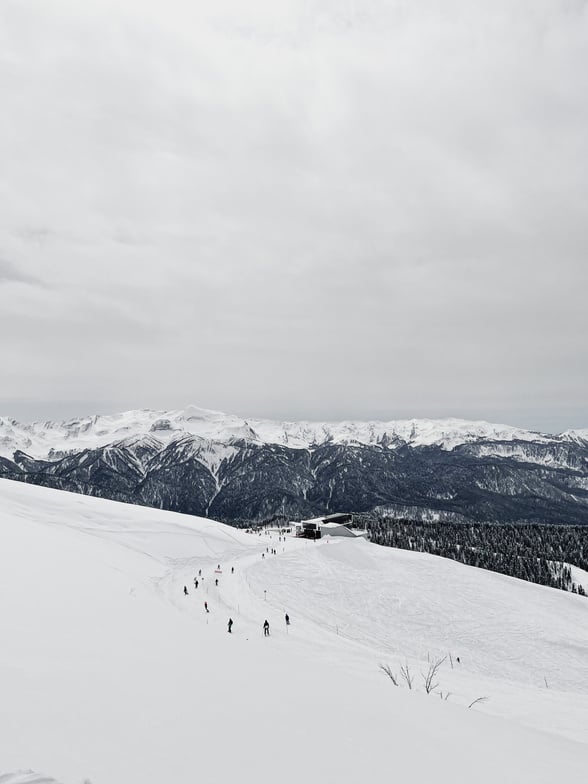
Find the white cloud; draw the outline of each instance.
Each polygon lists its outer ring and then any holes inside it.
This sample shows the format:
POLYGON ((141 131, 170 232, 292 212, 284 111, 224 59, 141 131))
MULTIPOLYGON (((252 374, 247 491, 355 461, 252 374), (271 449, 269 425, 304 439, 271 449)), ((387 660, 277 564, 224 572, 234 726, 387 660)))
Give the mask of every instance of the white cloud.
POLYGON ((0 329, 3 336, 2 396, 8 404, 26 398, 42 412, 53 401, 104 401, 104 406, 180 405, 190 402, 247 413, 308 416, 472 415, 552 428, 586 424, 587 361, 585 335, 587 162, 588 22, 585 3, 548 0, 521 3, 335 2, 85 2, 7 0, 0 8, 0 90, 5 121, 0 125, 1 197, 0 276, 39 279, 45 286, 0 285, 0 329))

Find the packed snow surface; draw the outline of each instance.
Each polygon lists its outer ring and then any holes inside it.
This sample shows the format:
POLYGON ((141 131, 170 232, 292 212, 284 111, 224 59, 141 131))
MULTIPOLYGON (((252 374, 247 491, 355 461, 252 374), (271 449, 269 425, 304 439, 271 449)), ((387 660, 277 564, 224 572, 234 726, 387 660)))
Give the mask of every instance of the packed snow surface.
POLYGON ((135 410, 112 415, 94 416, 67 421, 23 424, 6 417, 0 417, 0 455, 11 458, 15 450, 21 450, 36 458, 59 456, 66 452, 102 446, 115 442, 150 436, 155 444, 163 445, 188 435, 224 444, 237 440, 285 445, 295 448, 306 448, 325 443, 358 444, 382 444, 392 449, 404 443, 412 446, 437 445, 446 449, 477 440, 549 442, 555 440, 578 441, 580 431, 570 431, 560 436, 550 436, 509 426, 456 419, 435 420, 419 419, 379 422, 281 422, 241 418, 237 416, 191 406, 184 410, 172 411, 135 410))
POLYGON ((143 784, 192 781, 285 782, 410 782, 535 784, 584 780, 588 764, 588 600, 428 555, 381 548, 361 540, 301 541, 274 533, 250 534, 215 522, 1 480, 0 491, 0 784, 84 784, 143 784), (443 656, 433 695, 424 694, 422 672, 443 656), (397 688, 378 666, 387 664, 400 680, 397 688), (412 691, 400 675, 401 665, 414 676, 412 691), (271 636, 263 637, 262 624, 268 618, 271 636), (231 634, 226 633, 229 616, 235 621, 231 634))

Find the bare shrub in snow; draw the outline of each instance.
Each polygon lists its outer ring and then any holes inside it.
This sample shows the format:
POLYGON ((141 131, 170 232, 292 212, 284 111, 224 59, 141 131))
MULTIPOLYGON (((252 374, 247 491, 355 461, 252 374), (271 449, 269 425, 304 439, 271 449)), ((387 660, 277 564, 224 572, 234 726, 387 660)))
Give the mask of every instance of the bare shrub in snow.
POLYGON ((413 676, 409 668, 408 664, 404 664, 406 665, 400 668, 401 675, 404 679, 406 681, 407 685, 410 690, 412 689, 413 680, 413 676))
POLYGON ((379 667, 390 679, 395 686, 398 686, 398 678, 396 674, 392 672, 391 667, 388 665, 380 664, 379 667))
POLYGON ((424 685, 426 693, 429 694, 436 689, 439 685, 436 681, 437 674, 441 666, 447 657, 442 658, 430 663, 427 674, 421 673, 424 681, 424 685))
POLYGON ((472 708, 473 705, 487 701, 489 698, 485 696, 481 697, 477 697, 473 702, 468 705, 468 708, 472 708))

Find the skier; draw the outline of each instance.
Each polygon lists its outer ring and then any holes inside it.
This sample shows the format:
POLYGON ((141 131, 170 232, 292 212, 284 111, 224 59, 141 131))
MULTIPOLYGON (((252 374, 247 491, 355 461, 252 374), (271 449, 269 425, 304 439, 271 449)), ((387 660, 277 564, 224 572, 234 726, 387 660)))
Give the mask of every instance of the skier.
POLYGON ((232 632, 232 628, 233 622, 231 618, 229 618, 228 623, 228 632, 230 633, 232 632))
POLYGON ((204 604, 205 610, 208 613, 209 612, 207 600, 206 602, 205 600, 204 604))
POLYGON ((270 636, 269 623, 267 619, 264 622, 263 626, 263 630, 264 636, 270 636))
POLYGON ((218 578, 216 578, 215 581, 215 586, 218 586, 218 578))
POLYGON ((184 595, 188 596, 188 590, 186 586, 184 586, 184 595))
POLYGON ((200 577, 202 573, 202 571, 203 570, 199 569, 198 576, 200 577))
POLYGON ((199 582, 197 578, 195 578, 194 583, 195 589, 197 589, 199 584, 199 582))
POLYGON ((234 574, 234 567, 231 567, 231 574, 234 574))
POLYGON ((286 613, 285 616, 285 622, 288 627, 290 624, 290 619, 288 613, 286 613))

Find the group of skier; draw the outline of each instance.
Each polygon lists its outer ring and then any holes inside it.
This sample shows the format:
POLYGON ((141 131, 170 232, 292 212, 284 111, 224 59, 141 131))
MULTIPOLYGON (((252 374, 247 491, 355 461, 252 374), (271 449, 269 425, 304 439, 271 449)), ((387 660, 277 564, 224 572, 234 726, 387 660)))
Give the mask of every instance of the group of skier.
MULTIPOLYGON (((199 568, 198 575, 194 577, 194 589, 197 590, 199 586, 200 582, 204 582, 204 578, 202 575, 202 569, 199 568)), ((183 590, 184 595, 189 595, 188 587, 185 584, 183 590)), ((220 563, 217 566, 216 572, 220 574, 221 568, 220 563)), ((215 586, 218 587, 219 583, 219 579, 215 577, 215 586)), ((231 574, 234 574, 234 565, 231 569, 231 574)), ((205 608, 207 608, 207 604, 205 601, 205 608)))
MULTIPOLYGON (((198 569, 198 575, 194 577, 194 590, 198 589, 200 582, 204 582, 204 578, 202 575, 202 569, 198 569)), ((269 621, 265 618, 263 625, 263 633, 264 637, 270 636, 270 626, 269 621)), ((266 552, 261 554, 263 559, 268 552, 277 556, 277 549, 266 547, 266 552)), ((234 624, 233 618, 229 617, 227 627, 228 633, 232 633, 232 628, 234 624)), ((287 628, 290 624, 290 619, 287 612, 285 615, 285 621, 287 628)), ((206 613, 209 613, 208 601, 204 601, 204 608, 206 613)), ((188 587, 184 584, 183 591, 185 596, 189 595, 188 587)), ((217 565, 216 573, 221 573, 221 564, 217 565)), ((215 576, 215 586, 218 587, 219 583, 219 578, 215 576)), ((231 568, 231 575, 235 572, 234 565, 231 568)), ((285 540, 286 537, 279 536, 280 541, 285 540)))
MULTIPOLYGON (((266 618, 263 625, 263 636, 270 636, 270 627, 269 622, 266 618)), ((232 634, 232 627, 234 623, 231 617, 228 620, 228 632, 232 634)), ((290 626, 290 618, 288 612, 285 615, 285 620, 286 626, 290 626)), ((205 613, 209 613, 208 603, 205 599, 204 604, 205 613)), ((184 586, 184 595, 188 595, 187 586, 184 586)), ((199 582, 196 579, 195 583, 199 582)))
MULTIPOLYGON (((266 618, 263 624, 263 633, 264 637, 270 636, 270 626, 269 622, 266 618)), ((228 633, 232 633, 233 622, 232 618, 229 618, 228 623, 228 633)), ((286 612, 285 617, 286 626, 290 626, 290 621, 289 616, 286 612)))

